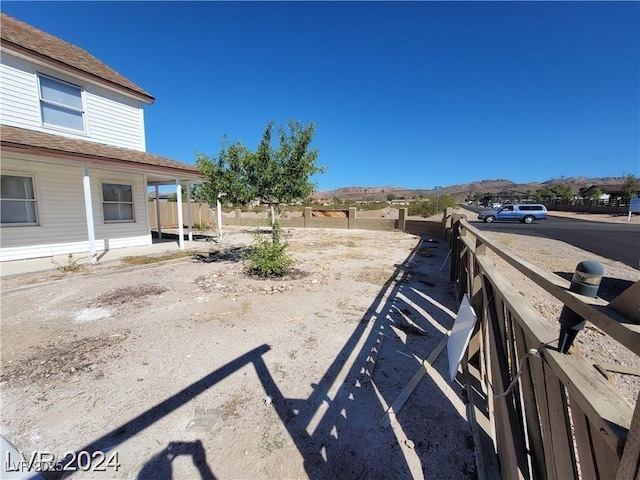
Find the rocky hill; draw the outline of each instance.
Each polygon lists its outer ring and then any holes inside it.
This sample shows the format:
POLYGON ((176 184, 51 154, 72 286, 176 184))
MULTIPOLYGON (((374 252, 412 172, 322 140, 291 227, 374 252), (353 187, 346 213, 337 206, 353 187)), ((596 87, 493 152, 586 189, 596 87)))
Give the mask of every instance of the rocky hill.
MULTIPOLYGON (((592 185, 608 185, 623 184, 624 177, 605 177, 601 178, 571 177, 565 178, 552 179, 542 182, 518 183, 505 179, 481 180, 476 182, 446 186, 439 189, 439 195, 450 195, 459 200, 463 200, 470 195, 479 194, 498 193, 504 191, 534 192, 538 189, 551 186, 555 184, 570 185, 573 192, 577 194, 581 188, 588 187, 592 185)), ((386 186, 378 187, 354 187, 341 188, 334 190, 317 192, 312 196, 317 201, 330 201, 336 198, 343 200, 386 200, 389 194, 393 194, 397 198, 407 198, 435 196, 435 189, 410 189, 399 187, 386 186)))

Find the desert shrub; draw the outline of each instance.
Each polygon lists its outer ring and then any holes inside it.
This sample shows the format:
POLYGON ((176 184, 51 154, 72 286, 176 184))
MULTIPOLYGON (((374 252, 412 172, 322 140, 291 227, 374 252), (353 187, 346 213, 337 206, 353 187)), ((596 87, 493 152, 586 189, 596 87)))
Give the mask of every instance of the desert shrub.
POLYGON ((51 261, 56 267, 59 271, 67 273, 68 272, 73 272, 81 268, 81 266, 79 263, 80 259, 74 259, 73 254, 69 253, 67 258, 67 262, 62 264, 58 263, 52 258, 51 261))
POLYGON ((428 217, 436 214, 437 213, 442 213, 447 207, 456 207, 457 205, 455 198, 449 195, 440 195, 438 199, 435 197, 429 197, 426 201, 411 203, 408 208, 408 214, 411 216, 419 216, 428 217), (436 213, 436 206, 438 211, 436 213))
POLYGON ((199 231, 204 231, 208 229, 208 227, 209 227, 207 222, 196 222, 193 224, 193 228, 199 231))
POLYGON ((387 207, 388 205, 387 203, 383 203, 379 201, 370 201, 368 202, 357 205, 357 209, 364 211, 370 211, 381 210, 387 207))
POLYGON ((244 258, 246 271, 250 274, 265 277, 280 277, 286 275, 290 270, 294 263, 293 259, 286 253, 287 244, 262 237, 257 236, 252 247, 248 251, 244 258))
POLYGON ((281 242, 281 228, 279 222, 274 222, 272 226, 271 239, 267 239, 259 235, 254 236, 254 242, 252 246, 245 255, 244 259, 246 271, 252 275, 257 275, 263 277, 280 277, 286 275, 294 264, 293 260, 286 251, 288 244, 281 242))
POLYGON ((435 214, 435 205, 428 201, 424 201, 422 202, 416 202, 409 205, 408 210, 408 215, 413 216, 420 216, 427 217, 435 214))

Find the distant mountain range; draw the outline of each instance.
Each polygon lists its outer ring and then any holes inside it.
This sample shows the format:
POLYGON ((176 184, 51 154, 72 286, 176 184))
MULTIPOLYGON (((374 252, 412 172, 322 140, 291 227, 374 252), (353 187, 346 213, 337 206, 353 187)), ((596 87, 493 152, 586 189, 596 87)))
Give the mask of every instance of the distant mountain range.
MULTIPOLYGON (((600 178, 570 177, 566 178, 552 179, 542 182, 516 183, 506 179, 484 180, 468 183, 442 187, 438 189, 439 195, 449 195, 459 200, 464 200, 468 195, 491 193, 497 193, 508 190, 514 190, 522 192, 534 192, 538 189, 558 184, 570 185, 573 192, 577 194, 581 188, 588 187, 592 185, 615 185, 624 183, 624 177, 606 177, 600 178)), ((397 198, 403 197, 409 199, 421 196, 434 196, 436 193, 435 189, 411 189, 399 187, 383 186, 381 187, 346 187, 328 191, 317 192, 312 196, 316 200, 332 200, 336 198, 343 200, 386 200, 389 194, 393 194, 397 198)))

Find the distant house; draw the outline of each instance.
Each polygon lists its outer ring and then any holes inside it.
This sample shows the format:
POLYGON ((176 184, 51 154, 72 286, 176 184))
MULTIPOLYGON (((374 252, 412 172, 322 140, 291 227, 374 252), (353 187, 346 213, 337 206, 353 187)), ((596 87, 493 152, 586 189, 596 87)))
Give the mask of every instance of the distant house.
MULTIPOLYGON (((591 198, 595 194, 598 188, 602 193, 598 200, 612 200, 624 198, 624 194, 622 190, 623 184, 614 184, 612 185, 592 185, 580 191, 580 193, 583 198, 591 198)), ((637 196, 639 192, 636 192, 636 196, 637 196)))
POLYGON ((481 199, 481 203, 485 205, 493 203, 494 200, 499 200, 500 202, 515 203, 521 203, 530 202, 534 201, 534 200, 530 193, 514 190, 505 190, 495 193, 486 193, 482 194, 481 199))
MULTIPOLYGON (((152 244, 147 192, 149 186, 174 184, 179 192, 182 186, 199 182, 202 178, 196 167, 146 152, 143 106, 155 100, 150 94, 84 50, 2 13, 0 25, 0 128, 1 176, 0 261, 82 252, 88 252, 95 257, 96 251, 152 244)), ((177 206, 181 218, 181 201, 177 206)))
MULTIPOLYGON (((166 193, 158 192, 157 197, 159 201, 168 201, 175 198, 176 198, 177 201, 177 197, 175 197, 175 193, 166 193)), ((157 192, 153 191, 148 194, 149 201, 154 201, 156 198, 156 193, 157 192)))

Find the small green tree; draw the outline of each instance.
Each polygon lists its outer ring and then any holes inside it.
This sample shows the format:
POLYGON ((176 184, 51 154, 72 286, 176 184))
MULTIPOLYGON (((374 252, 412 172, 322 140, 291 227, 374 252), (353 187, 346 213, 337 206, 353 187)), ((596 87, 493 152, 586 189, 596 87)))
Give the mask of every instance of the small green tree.
POLYGON ((248 270, 264 276, 275 275, 283 275, 291 267, 291 260, 286 254, 286 243, 281 243, 279 221, 284 205, 297 200, 308 199, 315 190, 316 184, 309 179, 312 175, 324 172, 325 168, 316 164, 318 154, 317 149, 311 147, 316 124, 305 125, 289 120, 286 130, 282 125, 278 130, 278 147, 272 146, 273 122, 267 124, 261 140, 255 152, 250 151, 240 142, 229 145, 223 136, 223 146, 217 158, 197 153, 197 165, 207 182, 197 188, 197 195, 212 204, 216 203, 220 218, 220 200, 223 195, 226 201, 238 204, 245 204, 254 198, 270 206, 271 212, 272 238, 270 242, 258 238, 248 260, 249 264, 248 270))
POLYGON ((219 237, 222 235, 221 214, 221 199, 236 204, 245 204, 253 198, 253 192, 250 186, 245 180, 247 176, 246 169, 250 152, 240 141, 229 145, 224 135, 221 149, 217 157, 213 156, 210 158, 203 154, 196 152, 196 165, 205 178, 205 182, 194 187, 194 196, 211 205, 216 205, 219 237))
MULTIPOLYGON (((172 193, 167 197, 167 201, 170 202, 177 202, 177 195, 176 193, 172 193)), ((181 188, 181 193, 182 201, 185 202, 187 201, 187 193, 185 188, 181 188)))
MULTIPOLYGON (((269 122, 266 127, 261 141, 257 148, 256 152, 246 157, 245 171, 248 183, 255 197, 260 198, 261 202, 268 204, 271 210, 271 223, 276 226, 282 213, 283 205, 301 199, 306 198, 315 191, 316 183, 309 178, 315 174, 324 172, 325 168, 316 164, 318 153, 317 149, 311 147, 316 124, 304 125, 289 119, 286 129, 280 125, 278 132, 278 147, 272 147, 273 122, 269 122)), ((274 243, 276 238, 274 234, 274 243)))
POLYGON ((598 187, 596 187, 593 192, 589 197, 590 199, 595 201, 600 200, 603 194, 603 191, 598 187))
POLYGON ((557 184, 552 187, 551 190, 555 195, 555 196, 566 200, 566 199, 570 199, 572 196, 572 190, 571 186, 562 184, 557 184))
POLYGON ((446 194, 442 195, 439 195, 438 202, 438 209, 439 211, 443 211, 447 208, 452 207, 450 208, 454 208, 456 207, 458 203, 456 199, 453 196, 446 194))
POLYGON ((636 197, 637 193, 640 189, 640 180, 633 174, 624 174, 624 180, 622 188, 623 199, 630 201, 630 199, 636 197))

